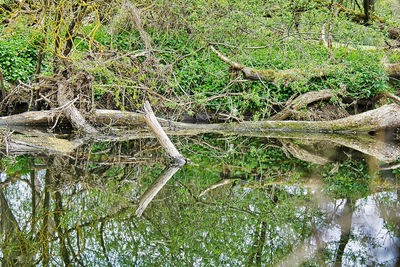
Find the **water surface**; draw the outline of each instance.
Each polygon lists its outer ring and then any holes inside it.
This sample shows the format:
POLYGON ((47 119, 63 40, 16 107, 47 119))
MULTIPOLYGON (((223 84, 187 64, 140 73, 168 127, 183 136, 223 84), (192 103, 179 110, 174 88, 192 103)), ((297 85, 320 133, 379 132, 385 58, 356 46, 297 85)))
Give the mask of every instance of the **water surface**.
POLYGON ((0 199, 1 216, 0 223, 0 255, 3 266, 26 264, 30 265, 117 266, 211 266, 395 266, 399 264, 400 231, 399 186, 399 146, 387 132, 373 136, 347 137, 333 135, 327 138, 311 134, 287 135, 269 134, 255 134, 251 137, 206 134, 191 136, 179 136, 172 138, 178 149, 194 163, 180 168, 171 166, 171 162, 154 139, 138 139, 121 142, 62 142, 46 139, 51 145, 44 146, 44 137, 36 143, 21 136, 13 138, 19 146, 10 145, 1 158, 0 199), (27 143, 36 145, 26 147, 27 143))

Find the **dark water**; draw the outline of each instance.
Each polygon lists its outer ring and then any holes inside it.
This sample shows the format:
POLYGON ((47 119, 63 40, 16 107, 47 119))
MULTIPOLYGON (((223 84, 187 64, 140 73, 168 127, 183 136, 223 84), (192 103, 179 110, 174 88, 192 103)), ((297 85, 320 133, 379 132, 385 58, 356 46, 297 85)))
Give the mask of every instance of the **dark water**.
POLYGON ((309 135, 295 136, 242 137, 235 136, 203 135, 188 137, 176 137, 172 139, 180 151, 194 163, 180 168, 171 166, 168 158, 155 140, 141 139, 122 142, 82 142, 67 153, 59 153, 61 141, 47 150, 37 145, 23 148, 22 141, 16 137, 18 146, 9 144, 1 159, 0 200, 0 253, 2 266, 16 265, 127 266, 372 266, 398 266, 400 262, 400 196, 398 159, 400 155, 398 145, 387 133, 374 136, 349 137, 309 135))

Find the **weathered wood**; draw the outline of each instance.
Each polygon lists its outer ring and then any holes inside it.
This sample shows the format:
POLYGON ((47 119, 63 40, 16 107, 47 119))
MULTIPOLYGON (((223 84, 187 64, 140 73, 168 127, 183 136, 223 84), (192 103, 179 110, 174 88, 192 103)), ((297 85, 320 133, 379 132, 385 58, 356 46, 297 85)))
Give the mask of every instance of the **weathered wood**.
POLYGON ((94 120, 97 125, 111 125, 118 126, 116 125, 122 126, 126 125, 130 126, 137 125, 142 125, 146 123, 144 114, 139 113, 122 111, 118 110, 102 110, 96 109, 98 110, 94 110, 91 116, 91 119, 94 120))
POLYGON ((71 122, 75 129, 80 130, 88 134, 97 134, 98 132, 95 128, 88 123, 87 123, 85 119, 82 115, 74 105, 73 103, 70 103, 71 99, 68 99, 69 91, 66 85, 62 82, 60 82, 58 86, 57 99, 60 106, 63 107, 63 112, 65 115, 71 122))
POLYGON ((31 126, 40 125, 49 125, 53 120, 55 115, 55 111, 50 110, 48 111, 34 111, 13 115, 8 116, 0 117, 0 125, 4 127, 5 126, 13 126, 17 125, 22 126, 27 125, 31 126))
POLYGON ((145 118, 147 124, 150 128, 161 145, 172 159, 173 159, 178 166, 183 166, 186 162, 185 158, 182 156, 168 137, 155 116, 153 112, 149 102, 147 100, 144 104, 145 118))
MULTIPOLYGON (((157 119, 160 124, 164 127, 171 127, 182 132, 187 131, 210 132, 208 131, 232 132, 236 131, 241 133, 259 131, 276 131, 287 132, 291 131, 308 132, 364 132, 375 131, 387 128, 400 127, 400 107, 396 104, 391 104, 382 106, 376 109, 337 120, 327 121, 266 121, 244 122, 233 124, 195 124, 183 123, 162 119, 157 119)), ((25 125, 46 125, 53 120, 56 111, 34 111, 10 116, 0 117, 0 126, 25 125)), ((97 115, 100 114, 98 118, 98 122, 116 123, 117 125, 132 126, 143 125, 145 119, 143 114, 130 112, 101 110, 99 114, 96 110, 90 118, 95 122, 97 121, 97 115)))
POLYGON ((333 90, 325 89, 326 90, 308 92, 298 97, 292 101, 281 111, 270 118, 270 120, 284 120, 296 111, 302 108, 307 106, 309 104, 314 102, 328 99, 332 97, 336 94, 333 90))

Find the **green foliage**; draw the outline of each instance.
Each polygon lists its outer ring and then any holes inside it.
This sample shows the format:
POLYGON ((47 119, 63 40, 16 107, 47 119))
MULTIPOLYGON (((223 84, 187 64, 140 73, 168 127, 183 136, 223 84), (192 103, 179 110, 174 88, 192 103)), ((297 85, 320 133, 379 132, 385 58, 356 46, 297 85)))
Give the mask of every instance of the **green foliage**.
POLYGON ((370 177, 367 166, 365 162, 356 162, 346 161, 339 165, 333 164, 326 165, 322 174, 322 178, 327 184, 327 190, 329 194, 333 197, 338 198, 346 198, 357 199, 361 198, 365 196, 369 193, 369 183, 370 177))
POLYGON ((2 161, 1 165, 3 166, 7 166, 5 169, 5 173, 11 176, 19 175, 17 176, 19 176, 28 174, 30 170, 30 156, 16 156, 18 157, 10 158, 6 158, 2 159, 2 161))
POLYGON ((34 44, 30 43, 29 39, 25 36, 19 35, 13 35, 6 38, 0 38, 0 67, 2 71, 4 77, 6 81, 12 82, 16 82, 20 80, 25 82, 32 78, 33 73, 35 72, 37 61, 37 50, 34 44))

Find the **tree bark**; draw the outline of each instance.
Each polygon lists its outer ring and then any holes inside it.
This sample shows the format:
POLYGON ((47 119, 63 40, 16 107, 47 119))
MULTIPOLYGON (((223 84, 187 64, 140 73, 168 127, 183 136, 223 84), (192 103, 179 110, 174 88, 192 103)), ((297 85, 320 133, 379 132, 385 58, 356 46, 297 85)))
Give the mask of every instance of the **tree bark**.
POLYGON ((160 125, 156 118, 148 101, 146 101, 144 105, 145 115, 145 119, 148 125, 161 145, 178 166, 182 166, 186 164, 186 160, 185 159, 176 148, 160 125))
POLYGON ((94 127, 87 123, 83 116, 82 115, 74 105, 72 102, 71 104, 69 98, 68 100, 69 91, 66 85, 62 82, 60 82, 58 86, 57 98, 59 103, 60 107, 63 107, 63 111, 64 115, 68 118, 74 127, 76 129, 88 134, 97 134, 98 132, 94 127))
POLYGON ((289 103, 283 110, 276 114, 271 117, 270 120, 283 120, 290 116, 291 115, 296 111, 302 108, 307 106, 309 104, 314 102, 328 99, 332 97, 337 93, 333 91, 328 89, 324 89, 326 90, 308 92, 298 97, 289 103))
MULTIPOLYGON (((248 133, 258 131, 267 131, 288 132, 292 131, 299 132, 325 132, 348 133, 362 133, 396 127, 400 126, 400 106, 396 104, 392 104, 382 106, 376 109, 337 120, 327 121, 264 121, 244 122, 233 124, 193 124, 177 122, 163 119, 156 119, 165 127, 173 127, 175 131, 182 131, 215 132, 223 132, 234 131, 240 133, 248 133)), ((46 125, 54 118, 54 111, 37 111, 35 112, 28 112, 10 116, 0 117, 0 126, 33 125, 46 125)), ((91 119, 95 122, 97 121, 102 122, 108 121, 115 122, 119 125, 130 126, 137 126, 141 124, 145 121, 145 116, 139 113, 110 110, 111 111, 101 110, 99 112, 95 111, 92 115, 91 119), (125 117, 127 119, 126 123, 123 123, 125 117)))

